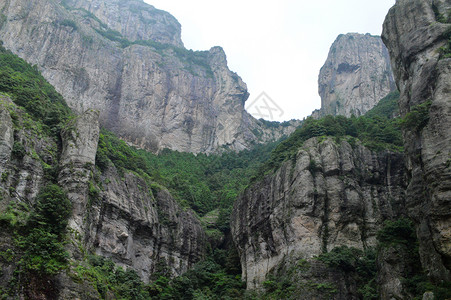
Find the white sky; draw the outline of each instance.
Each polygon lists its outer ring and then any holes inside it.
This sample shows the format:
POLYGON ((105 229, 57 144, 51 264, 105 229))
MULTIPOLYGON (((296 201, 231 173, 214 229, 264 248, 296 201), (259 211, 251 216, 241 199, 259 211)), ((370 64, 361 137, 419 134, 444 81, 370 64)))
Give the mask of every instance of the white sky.
POLYGON ((351 32, 381 34, 383 21, 390 7, 395 4, 395 0, 282 0, 275 1, 261 0, 229 0, 225 1, 209 0, 143 0, 159 9, 167 11, 177 18, 182 26, 182 39, 186 48, 196 50, 207 50, 214 46, 223 46, 227 56, 229 68, 240 76, 247 83, 250 94, 247 104, 252 103, 263 91, 284 111, 283 115, 275 114, 272 119, 277 120, 301 119, 309 115, 315 109, 320 108, 320 100, 317 81, 320 68, 325 62, 330 46, 339 34, 351 32))

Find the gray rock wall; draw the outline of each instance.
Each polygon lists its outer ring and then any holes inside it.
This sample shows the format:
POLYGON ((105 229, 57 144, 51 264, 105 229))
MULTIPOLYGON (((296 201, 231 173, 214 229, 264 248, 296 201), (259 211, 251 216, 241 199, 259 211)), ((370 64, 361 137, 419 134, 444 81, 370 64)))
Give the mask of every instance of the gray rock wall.
POLYGON ((359 116, 364 114, 372 108, 383 98, 391 92, 395 90, 395 86, 389 58, 388 52, 380 37, 367 34, 350 33, 338 36, 331 47, 326 61, 320 71, 318 82, 321 99, 321 109, 314 112, 313 116, 317 118, 327 115, 343 115, 349 117, 352 115, 359 116))
MULTIPOLYGON (((98 112, 89 110, 71 122, 63 132, 63 147, 60 161, 61 169, 58 182, 67 192, 73 206, 73 214, 69 222, 73 235, 79 238, 86 249, 99 255, 111 258, 114 262, 127 268, 131 267, 136 270, 143 280, 147 282, 151 273, 155 271, 156 265, 163 262, 168 266, 174 276, 181 274, 204 256, 205 246, 205 234, 198 219, 191 211, 182 209, 172 197, 168 191, 133 173, 120 173, 111 164, 107 171, 100 173, 94 166, 99 134, 98 112)), ((79 259, 77 249, 72 249, 74 258, 79 259)))
POLYGON ((404 128, 404 135, 409 184, 407 189, 408 199, 407 204, 409 215, 415 220, 420 244, 420 254, 423 266, 431 278, 438 282, 451 280, 451 141, 451 59, 442 57, 442 50, 449 46, 451 23, 450 25, 451 0, 398 0, 385 19, 382 37, 389 50, 396 80, 400 93, 399 103, 401 115, 405 117, 421 104, 430 101, 430 107, 422 118, 417 115, 413 118, 419 122, 404 128), (420 124, 422 119, 427 124, 420 124))
POLYGON ((236 202, 232 217, 232 234, 240 255, 244 278, 248 288, 259 288, 269 272, 279 265, 285 258, 293 255, 307 260, 341 245, 362 249, 376 244, 376 233, 385 219, 399 215, 404 205, 405 178, 402 154, 388 152, 376 153, 359 144, 353 147, 345 140, 337 144, 331 137, 326 139, 314 138, 305 142, 303 146, 298 152, 295 161, 287 161, 273 174, 267 176, 247 189, 236 202))
MULTIPOLYGON (((100 111, 100 124, 136 146, 154 151, 166 148, 189 152, 214 152, 223 147, 239 150, 249 148, 253 143, 274 140, 287 133, 286 128, 268 128, 244 111, 244 104, 248 97, 247 87, 240 77, 228 69, 225 53, 220 47, 213 47, 210 51, 194 52, 183 49, 180 37, 180 25, 172 16, 140 1, 119 1, 115 0, 91 1, 82 0, 52 1, 24 0, 0 0, 0 8, 3 20, 0 29, 0 35, 5 47, 29 62, 38 66, 44 76, 64 97, 70 107, 79 114, 91 108, 100 111)), ((288 132, 295 131, 293 125, 288 132)))
MULTIPOLYGON (((103 174, 94 167, 99 133, 98 111, 89 110, 69 122, 62 131, 62 149, 58 148, 57 142, 44 131, 21 109, 17 108, 7 96, 0 96, 0 102, 0 194, 0 215, 8 210, 8 206, 24 204, 31 209, 41 188, 52 179, 53 171, 57 170, 58 184, 65 189, 72 204, 73 211, 69 221, 68 237, 70 241, 67 246, 74 263, 81 263, 87 254, 92 253, 111 258, 118 265, 136 270, 143 280, 147 282, 151 273, 155 272, 157 264, 165 263, 173 276, 180 275, 205 256, 205 234, 199 220, 190 210, 182 209, 167 190, 133 173, 120 173, 111 165, 103 174), (20 156, 14 152, 14 144, 22 144, 24 150, 20 156)), ((95 296, 89 282, 75 282, 64 272, 57 277, 62 299, 84 298, 84 293, 95 296)), ((0 288, 6 288, 14 275, 15 261, 8 261, 3 256, 0 260, 0 288)), ((11 232, 3 231, 0 235, 0 250, 19 254, 13 241, 11 232)))

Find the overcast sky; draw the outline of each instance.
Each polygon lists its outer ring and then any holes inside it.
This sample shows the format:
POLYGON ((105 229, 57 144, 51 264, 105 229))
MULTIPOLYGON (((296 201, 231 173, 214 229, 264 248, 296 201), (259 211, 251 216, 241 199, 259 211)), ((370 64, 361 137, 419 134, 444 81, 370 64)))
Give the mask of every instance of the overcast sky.
POLYGON ((368 33, 375 35, 381 35, 383 21, 390 7, 395 4, 395 0, 280 0, 276 1, 232 0, 223 1, 207 0, 143 0, 159 9, 166 10, 178 19, 182 26, 182 39, 186 48, 196 50, 207 50, 214 46, 223 46, 227 56, 229 68, 240 76, 247 83, 250 94, 247 105, 251 104, 264 91, 276 104, 282 110, 272 115, 273 120, 301 119, 307 116, 315 109, 320 108, 317 80, 320 68, 325 62, 330 46, 339 34, 351 32, 368 33))

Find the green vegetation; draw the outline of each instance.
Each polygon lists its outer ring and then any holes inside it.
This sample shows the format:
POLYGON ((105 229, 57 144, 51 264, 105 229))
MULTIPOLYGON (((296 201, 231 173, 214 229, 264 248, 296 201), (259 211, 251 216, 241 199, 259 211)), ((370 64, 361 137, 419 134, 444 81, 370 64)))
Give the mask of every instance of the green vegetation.
POLYGON ((148 291, 145 284, 141 280, 139 276, 134 270, 130 269, 125 270, 121 267, 117 267, 111 260, 100 256, 93 255, 89 255, 81 262, 77 262, 74 266, 70 274, 71 278, 76 282, 86 282, 90 284, 98 294, 97 296, 101 299, 108 299, 113 294, 116 299, 134 299, 139 300, 150 299, 148 291))
POLYGON ((411 110, 404 118, 400 120, 400 125, 404 128, 419 133, 427 124, 429 120, 429 110, 432 103, 430 100, 421 104, 414 106, 411 110))
MULTIPOLYGON (((440 56, 441 59, 451 58, 451 27, 444 33, 443 38, 447 41, 446 45, 439 48, 440 56)), ((450 17, 448 19, 448 23, 451 23, 450 19, 451 17, 451 12, 449 12, 450 17)))
POLYGON ((4 229, 9 230, 13 236, 15 249, 9 249, 12 256, 13 254, 17 266, 14 278, 10 284, 12 290, 22 287, 26 290, 29 289, 38 289, 48 294, 52 292, 51 287, 47 283, 52 277, 67 267, 68 253, 64 250, 65 238, 65 233, 69 216, 71 212, 71 204, 63 190, 58 185, 50 184, 42 188, 37 198, 36 205, 30 209, 29 206, 23 203, 10 203, 6 211, 0 215, 0 226, 4 229))
MULTIPOLYGON (((275 147, 276 143, 272 143, 265 145, 257 145, 253 150, 246 150, 239 153, 231 152, 226 152, 220 155, 212 155, 184 153, 176 151, 164 150, 158 155, 131 147, 111 133, 103 130, 100 135, 96 159, 96 164, 102 171, 111 163, 120 170, 130 170, 147 177, 163 186, 167 187, 183 206, 190 207, 202 215, 218 208, 222 211, 222 215, 229 213, 237 196, 248 184, 250 179, 257 171, 259 167, 269 156, 270 151, 275 147)), ((228 222, 224 220, 223 225, 228 222)))
POLYGON ((344 246, 334 248, 331 252, 321 254, 317 259, 321 261, 331 268, 344 272, 345 276, 352 278, 353 281, 357 283, 359 298, 367 300, 374 300, 378 299, 378 295, 376 283, 377 268, 376 263, 376 252, 374 249, 370 248, 363 251, 355 248, 344 246))
POLYGON ((53 86, 48 83, 40 73, 35 66, 33 67, 17 56, 13 54, 0 45, 0 92, 5 93, 10 96, 17 105, 24 107, 34 120, 43 124, 45 130, 54 136, 58 134, 64 121, 69 117, 70 111, 61 95, 57 93, 53 86))
POLYGON ((389 94, 385 97, 379 101, 377 105, 365 114, 365 117, 373 119, 374 118, 379 118, 392 119, 396 117, 399 113, 398 102, 400 95, 399 91, 396 91, 389 94))
POLYGON ((395 245, 404 244, 407 246, 411 246, 416 244, 417 242, 416 234, 414 228, 413 223, 410 219, 400 218, 394 221, 390 220, 385 221, 384 226, 378 233, 377 237, 380 247, 387 247, 391 245, 395 245))
POLYGON ((289 121, 277 122, 279 121, 269 121, 262 118, 260 118, 259 121, 264 124, 267 128, 271 128, 286 127, 290 126, 291 122, 289 121))
POLYGON ((70 274, 71 278, 76 282, 87 282, 97 291, 99 298, 105 299, 112 295, 119 299, 207 299, 242 299, 245 290, 245 286, 240 277, 241 270, 235 266, 239 265, 239 257, 232 252, 224 250, 216 250, 205 260, 199 263, 180 277, 172 278, 167 264, 164 259, 159 262, 156 271, 151 276, 149 284, 144 284, 136 272, 131 269, 126 270, 117 266, 109 259, 103 257, 92 255, 87 256, 82 262, 74 264, 70 274))
MULTIPOLYGON (((264 283, 264 293, 255 295, 247 293, 241 278, 240 262, 236 250, 230 245, 221 245, 216 249, 208 249, 208 257, 179 278, 173 278, 165 261, 160 262, 156 272, 151 275, 150 284, 144 284, 136 272, 118 267, 110 260, 97 256, 87 256, 80 262, 68 263, 68 254, 63 247, 67 241, 66 230, 72 205, 60 186, 50 183, 57 181, 58 165, 44 164, 46 186, 41 189, 34 205, 20 201, 12 202, 0 216, 0 228, 11 233, 14 241, 11 248, 0 252, 0 260, 15 264, 16 270, 11 289, 16 291, 20 288, 40 290, 54 299, 52 277, 64 270, 77 282, 87 282, 93 286, 100 298, 139 299, 284 299, 299 295, 299 291, 315 291, 330 298, 337 293, 337 287, 325 281, 317 282, 301 277, 310 271, 310 263, 302 259, 298 260, 286 270, 275 272, 264 283)), ((318 120, 308 119, 292 136, 280 144, 257 145, 254 149, 238 153, 228 152, 218 155, 192 154, 166 150, 157 155, 131 147, 111 133, 104 130, 100 134, 95 165, 103 172, 113 164, 121 174, 130 171, 151 182, 151 193, 167 187, 182 206, 191 208, 204 218, 210 238, 218 240, 229 231, 229 220, 233 203, 241 191, 254 179, 280 166, 282 162, 292 158, 308 138, 331 136, 338 142, 342 138, 352 142, 358 139, 365 145, 374 150, 388 149, 398 151, 402 149, 400 126, 419 132, 428 122, 430 101, 417 106, 401 121, 393 119, 399 94, 393 93, 385 98, 371 111, 359 118, 328 117, 318 120)), ((10 52, 0 46, 0 92, 7 94, 21 109, 10 109, 11 116, 16 127, 42 127, 41 131, 57 140, 61 129, 72 114, 63 99, 38 71, 10 52)), ((437 299, 451 298, 451 285, 431 283, 421 271, 415 232, 411 221, 403 218, 386 222, 377 236, 379 253, 388 247, 396 247, 407 251, 406 261, 411 267, 406 271, 403 283, 408 294, 418 298, 426 291, 434 291, 437 299)), ((357 282, 359 297, 363 299, 378 299, 376 280, 376 251, 372 249, 360 250, 343 246, 318 256, 318 260, 357 282)), ((196 52, 150 41, 128 41, 118 32, 110 29, 91 14, 86 14, 100 23, 99 34, 126 47, 134 43, 151 47, 162 53, 172 51, 183 61, 210 70, 207 61, 208 52, 196 52)), ((12 151, 13 157, 20 160, 27 155, 38 155, 25 141, 15 140, 12 151)), ((100 189, 90 180, 88 192, 90 204, 100 201, 100 189)), ((315 160, 311 160, 308 166, 313 175, 322 169, 315 160)), ((76 23, 70 20, 62 20, 59 25, 78 29, 76 23)), ((289 125, 262 121, 268 128, 289 125)), ((4 172, 1 176, 2 183, 10 180, 10 173, 4 172)), ((50 155, 57 162, 56 149, 50 155)), ((16 190, 10 187, 11 194, 16 190)))
POLYGON ((332 299, 338 290, 336 285, 327 281, 327 278, 320 276, 318 278, 313 270, 311 263, 304 259, 295 259, 289 256, 287 257, 276 268, 272 270, 263 283, 263 291, 251 293, 249 299, 299 299, 300 294, 306 299, 314 298, 323 299, 332 299))
POLYGON ((391 119, 396 110, 396 102, 399 97, 399 93, 393 93, 384 98, 381 103, 371 110, 365 116, 348 118, 341 116, 327 116, 321 119, 317 120, 310 118, 304 121, 303 125, 298 129, 287 139, 279 144, 271 154, 270 158, 260 170, 259 175, 260 176, 278 168, 283 161, 293 159, 297 152, 302 146, 305 141, 314 137, 331 136, 337 139, 349 137, 359 139, 366 146, 371 149, 378 151, 388 149, 394 151, 402 151, 403 142, 400 129, 397 119, 391 119))
POLYGON ((413 222, 409 219, 405 218, 397 218, 399 219, 385 221, 383 228, 377 233, 378 245, 378 250, 379 254, 383 249, 390 247, 395 248, 404 265, 402 283, 404 287, 404 292, 410 297, 415 300, 421 300, 423 294, 427 291, 433 291, 436 300, 443 300, 451 298, 451 283, 447 282, 437 284, 430 281, 422 269, 419 253, 419 247, 413 222))
POLYGON ((227 251, 218 249, 211 254, 209 258, 201 262, 184 274, 171 280, 161 271, 154 274, 154 280, 150 287, 150 295, 156 299, 243 299, 243 295, 245 291, 245 285, 241 280, 239 264, 239 257, 231 250, 227 251))
POLYGON ((451 9, 448 10, 448 16, 444 15, 444 14, 439 12, 439 8, 437 7, 436 3, 433 3, 432 6, 433 11, 435 15, 436 21, 442 23, 451 23, 451 9))
POLYGON ((70 27, 74 30, 77 30, 78 28, 78 27, 74 21, 73 20, 65 19, 61 21, 56 23, 57 24, 61 26, 65 26, 70 27))
POLYGON ((13 157, 18 159, 22 159, 25 156, 26 152, 26 151, 22 143, 17 141, 15 141, 13 145, 12 154, 13 157))

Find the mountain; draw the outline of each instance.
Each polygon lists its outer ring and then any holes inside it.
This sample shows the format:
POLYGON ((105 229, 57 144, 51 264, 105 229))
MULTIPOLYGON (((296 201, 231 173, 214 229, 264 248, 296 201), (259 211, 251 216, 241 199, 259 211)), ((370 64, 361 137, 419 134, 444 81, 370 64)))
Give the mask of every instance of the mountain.
POLYGON ((230 228, 240 256, 243 273, 248 289, 258 289, 263 298, 298 299, 299 295, 307 299, 447 299, 451 296, 450 233, 450 173, 451 133, 450 129, 451 69, 451 1, 398 0, 386 17, 382 38, 389 51, 384 48, 380 38, 351 34, 340 36, 332 47, 328 60, 320 73, 320 92, 322 96, 324 114, 361 114, 394 89, 387 64, 388 52, 399 93, 390 94, 362 117, 327 116, 319 119, 310 118, 274 150, 261 173, 236 200, 230 228), (377 55, 368 53, 366 49, 376 49, 377 55), (371 76, 374 65, 379 66, 371 76), (364 47, 356 47, 360 40, 364 47))
POLYGON ((298 122, 286 127, 280 126, 268 127, 248 114, 243 107, 249 95, 246 85, 239 76, 228 69, 225 52, 219 47, 214 47, 207 51, 194 51, 185 49, 180 38, 182 26, 169 14, 137 0, 124 1, 114 0, 91 1, 83 0, 44 1, 32 0, 10 1, 2 0, 0 4, 2 13, 0 35, 5 47, 40 69, 43 75, 64 97, 71 108, 79 114, 88 109, 100 110, 100 124, 133 145, 156 152, 165 148, 187 152, 202 153, 215 152, 224 147, 235 150, 247 149, 253 144, 276 140, 294 130, 298 122))
POLYGON ((343 115, 349 117, 352 115, 359 116, 364 114, 376 105, 379 100, 383 98, 396 89, 390 64, 390 60, 387 49, 379 36, 373 36, 369 34, 348 33, 339 35, 332 45, 329 52, 327 59, 320 71, 318 82, 321 99, 321 109, 314 112, 313 116, 318 117, 329 115, 343 115))
MULTIPOLYGON (((450 180, 451 2, 447 0, 398 0, 386 17, 382 38, 387 46, 398 90, 386 95, 362 116, 328 116, 307 119, 288 138, 263 144, 290 132, 298 122, 279 123, 253 119, 242 109, 247 93, 241 79, 227 68, 224 52, 217 46, 206 53, 185 50, 180 39, 180 26, 172 16, 140 1, 47 1, 1 0, 0 33, 8 49, 0 45, 0 275, 0 298, 11 299, 333 299, 447 299, 451 298, 450 257, 450 180), (213 130, 199 137, 198 126, 211 121, 213 130), (158 138, 145 134, 137 141, 140 132, 160 132, 158 138), (31 65, 14 53, 36 64, 31 65)), ((339 70, 351 77, 366 68, 350 62, 339 70)))
POLYGON ((389 50, 396 80, 400 93, 399 107, 401 115, 405 119, 403 132, 405 141, 408 181, 407 194, 408 198, 407 207, 409 215, 415 221, 419 244, 419 251, 423 265, 428 275, 436 282, 451 282, 451 231, 451 191, 451 134, 450 127, 451 117, 450 113, 451 103, 451 1, 415 1, 398 0, 396 5, 389 11, 384 23, 383 39, 389 50))
POLYGON ((98 119, 99 113, 91 109, 76 117, 66 105, 64 100, 36 69, 1 47, 0 52, 0 88, 2 92, 0 99, 0 174, 0 228, 0 264, 3 271, 0 275, 0 291, 2 295, 21 295, 28 299, 71 299, 79 297, 90 299, 101 299, 102 289, 93 287, 88 259, 105 259, 94 254, 110 257, 114 272, 115 265, 128 267, 128 276, 146 281, 163 264, 172 276, 184 273, 205 256, 206 234, 193 210, 183 209, 167 189, 159 185, 147 176, 122 168, 118 168, 108 159, 101 170, 96 164, 100 131, 98 119), (69 257, 73 263, 68 266, 69 257))

